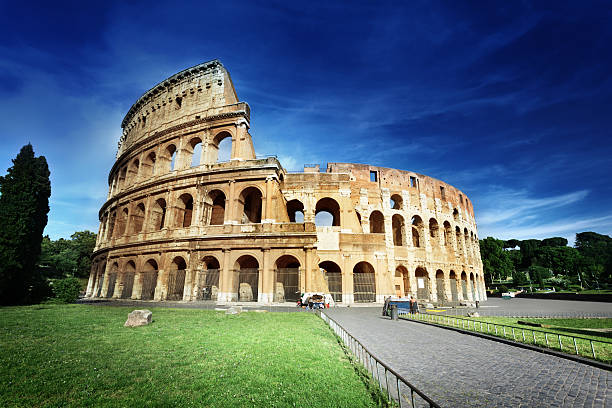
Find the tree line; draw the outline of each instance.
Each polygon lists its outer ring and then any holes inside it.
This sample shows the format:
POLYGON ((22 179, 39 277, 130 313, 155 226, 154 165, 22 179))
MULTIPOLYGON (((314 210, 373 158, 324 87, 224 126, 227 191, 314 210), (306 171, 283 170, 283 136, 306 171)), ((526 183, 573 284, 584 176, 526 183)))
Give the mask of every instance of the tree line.
POLYGON ((88 277, 91 265, 90 256, 95 245, 96 235, 89 231, 75 232, 68 241, 61 238, 54 241, 47 236, 42 235, 48 220, 49 200, 51 193, 50 173, 45 156, 36 156, 32 146, 29 144, 22 147, 5 176, 0 176, 0 304, 5 305, 36 303, 51 296, 60 301, 74 301, 82 287, 78 279, 88 277))
POLYGON ((507 240, 501 240, 490 237, 479 241, 485 279, 488 285, 511 278, 513 286, 523 286, 534 283, 542 288, 546 286, 553 286, 559 289, 566 289, 572 286, 578 286, 582 288, 597 289, 609 287, 612 283, 612 240, 611 236, 590 232, 576 233, 575 247, 569 247, 567 239, 560 237, 553 237, 540 240, 536 239, 520 240, 513 239, 507 240))

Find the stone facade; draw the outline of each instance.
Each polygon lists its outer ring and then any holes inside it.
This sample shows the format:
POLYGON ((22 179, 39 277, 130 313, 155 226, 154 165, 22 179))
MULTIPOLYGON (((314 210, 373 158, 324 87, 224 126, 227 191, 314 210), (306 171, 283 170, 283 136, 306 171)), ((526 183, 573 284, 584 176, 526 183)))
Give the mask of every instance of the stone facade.
POLYGON ((293 301, 303 292, 330 292, 338 303, 381 302, 386 296, 411 295, 430 302, 449 303, 486 299, 473 206, 463 192, 441 181, 417 173, 361 164, 329 163, 323 172, 316 166, 306 166, 301 173, 288 173, 276 158, 256 158, 250 131, 250 110, 248 104, 239 101, 227 70, 217 59, 180 72, 147 91, 131 108, 122 123, 123 131, 115 163, 110 172, 108 198, 99 211, 100 225, 86 297, 176 300, 256 301, 262 303, 293 301), (230 157, 219 157, 225 144, 230 157))

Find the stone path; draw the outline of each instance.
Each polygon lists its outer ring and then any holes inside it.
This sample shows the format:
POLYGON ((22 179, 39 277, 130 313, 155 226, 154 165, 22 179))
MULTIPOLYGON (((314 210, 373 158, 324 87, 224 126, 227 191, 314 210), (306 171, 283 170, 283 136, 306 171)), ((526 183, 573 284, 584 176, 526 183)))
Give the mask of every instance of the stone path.
POLYGON ((611 383, 612 376, 609 371, 557 357, 443 329, 408 321, 393 321, 380 315, 381 308, 329 308, 326 313, 362 342, 371 352, 401 374, 410 382, 443 407, 612 407, 611 383))

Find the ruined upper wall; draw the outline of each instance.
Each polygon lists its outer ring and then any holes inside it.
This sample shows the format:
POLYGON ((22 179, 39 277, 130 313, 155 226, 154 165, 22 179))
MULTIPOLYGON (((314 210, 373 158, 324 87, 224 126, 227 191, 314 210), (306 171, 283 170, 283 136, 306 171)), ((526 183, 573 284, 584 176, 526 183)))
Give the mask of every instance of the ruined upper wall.
POLYGON ((368 189, 374 187, 380 189, 385 188, 389 189, 391 194, 398 193, 402 190, 411 191, 415 191, 433 199, 439 199, 444 202, 449 203, 455 208, 460 208, 466 211, 474 218, 474 213, 472 204, 464 193, 451 185, 434 178, 414 172, 374 166, 365 164, 343 163, 328 163, 327 170, 328 173, 349 173, 351 177, 352 186, 368 189), (375 173, 376 181, 372 181, 372 172, 375 173))
POLYGON ((249 122, 250 110, 245 102, 240 103, 236 93, 229 73, 219 60, 215 59, 184 70, 172 76, 158 84, 143 94, 129 110, 122 122, 123 133, 119 143, 117 158, 137 141, 168 128, 195 120, 201 121, 211 118, 226 116, 242 116, 249 122))

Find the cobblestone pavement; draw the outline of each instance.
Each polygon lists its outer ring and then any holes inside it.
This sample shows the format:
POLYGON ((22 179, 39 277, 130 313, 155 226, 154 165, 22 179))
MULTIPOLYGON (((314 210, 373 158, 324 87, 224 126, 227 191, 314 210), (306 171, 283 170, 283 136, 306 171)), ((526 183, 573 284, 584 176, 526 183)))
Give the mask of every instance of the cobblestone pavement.
POLYGON ((376 356, 401 374, 410 382, 443 407, 612 407, 612 397, 609 385, 612 376, 609 371, 557 357, 439 328, 408 321, 393 321, 381 315, 381 308, 334 308, 324 311, 358 339, 376 356))

